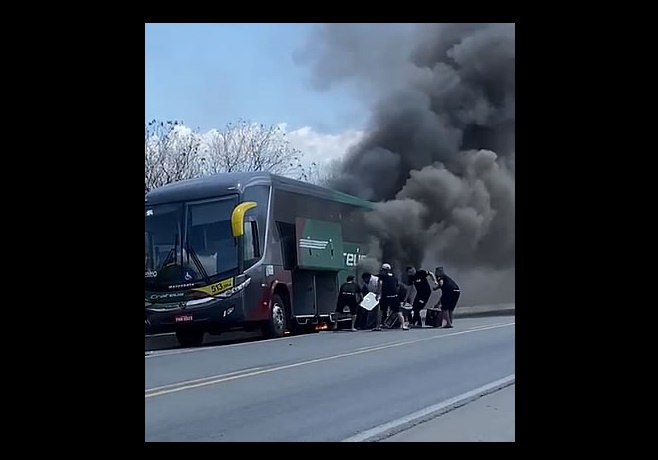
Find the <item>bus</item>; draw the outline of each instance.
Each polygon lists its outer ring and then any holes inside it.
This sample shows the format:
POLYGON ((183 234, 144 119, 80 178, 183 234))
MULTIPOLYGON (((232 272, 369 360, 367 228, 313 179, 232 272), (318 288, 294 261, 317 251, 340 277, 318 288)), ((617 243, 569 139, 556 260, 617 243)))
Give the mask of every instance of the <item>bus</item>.
POLYGON ((173 183, 150 191, 145 196, 145 334, 174 333, 182 347, 202 346, 205 333, 215 335, 234 330, 260 331, 269 338, 335 327, 340 317, 335 312, 338 288, 350 273, 355 275, 361 258, 367 257, 368 241, 363 226, 365 213, 373 209, 375 204, 337 191, 264 172, 220 174, 173 183))

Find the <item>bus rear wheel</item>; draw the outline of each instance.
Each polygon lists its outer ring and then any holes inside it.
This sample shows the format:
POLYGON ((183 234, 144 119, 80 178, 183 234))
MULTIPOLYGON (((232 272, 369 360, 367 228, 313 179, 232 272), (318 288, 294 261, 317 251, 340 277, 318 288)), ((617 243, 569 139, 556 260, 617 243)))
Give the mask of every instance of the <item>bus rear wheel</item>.
POLYGON ((176 332, 176 337, 179 343, 183 347, 198 347, 203 344, 204 336, 204 331, 194 331, 180 331, 176 332))
POLYGON ((287 328, 288 323, 287 308, 280 296, 274 295, 271 301, 270 317, 263 329, 264 335, 269 338, 274 338, 283 337, 287 328))

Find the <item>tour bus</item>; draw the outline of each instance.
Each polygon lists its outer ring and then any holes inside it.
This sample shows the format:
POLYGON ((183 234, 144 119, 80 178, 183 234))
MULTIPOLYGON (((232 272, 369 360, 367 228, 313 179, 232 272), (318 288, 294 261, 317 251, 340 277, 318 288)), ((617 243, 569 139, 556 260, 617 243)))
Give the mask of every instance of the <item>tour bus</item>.
POLYGON ((329 189, 263 172, 221 174, 173 183, 151 191, 145 195, 145 334, 175 333, 180 344, 185 347, 201 346, 205 332, 214 335, 230 330, 261 331, 268 337, 280 337, 289 333, 307 332, 334 327, 339 319, 335 312, 338 287, 350 273, 356 275, 358 261, 367 255, 367 239, 363 227, 363 215, 375 207, 373 203, 329 189))

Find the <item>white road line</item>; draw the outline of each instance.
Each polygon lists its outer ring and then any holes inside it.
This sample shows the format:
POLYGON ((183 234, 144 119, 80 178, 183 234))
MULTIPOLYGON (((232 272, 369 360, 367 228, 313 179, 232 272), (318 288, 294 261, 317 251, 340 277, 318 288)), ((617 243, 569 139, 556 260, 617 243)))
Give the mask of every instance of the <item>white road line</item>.
MULTIPOLYGON (((218 348, 226 348, 249 345, 259 344, 283 340, 290 340, 300 338, 306 338, 313 337, 310 335, 288 335, 283 337, 271 339, 260 339, 247 342, 231 344, 220 344, 198 348, 187 349, 165 350, 159 351, 157 350, 151 351, 152 354, 148 356, 152 358, 181 354, 216 350, 218 348)), ((257 337, 247 337, 245 340, 255 339, 257 337)))
MULTIPOLYGON (((511 324, 504 322, 481 325, 473 327, 467 329, 467 331, 474 331, 486 329, 493 327, 493 326, 506 325, 511 324)), ((407 343, 406 341, 404 342, 391 342, 383 344, 371 346, 364 347, 356 349, 356 351, 367 350, 375 348, 382 345, 391 345, 399 343, 407 343)), ((423 328, 426 330, 433 330, 430 328, 423 328)), ((437 327, 433 329, 438 329, 437 327)))
POLYGON ((169 384, 157 387, 149 388, 144 391, 147 393, 155 392, 165 390, 182 386, 204 382, 211 380, 215 380, 218 378, 222 378, 251 372, 256 371, 262 369, 262 367, 257 367, 228 373, 224 374, 218 376, 218 375, 202 378, 169 384))
POLYGON ((367 430, 345 439, 340 442, 369 442, 381 440, 408 429, 423 422, 430 420, 438 416, 465 405, 481 397, 499 390, 515 383, 515 373, 511 375, 478 388, 438 404, 431 406, 398 419, 367 430))
POLYGON ((493 326, 505 324, 508 324, 505 322, 500 322, 496 323, 488 324, 483 325, 475 326, 468 329, 469 330, 477 330, 488 327, 493 326))
MULTIPOLYGON (((192 353, 216 350, 218 348, 226 348, 249 345, 253 345, 284 340, 290 340, 294 339, 314 337, 313 335, 288 335, 280 338, 255 340, 241 343, 229 344, 219 344, 211 346, 207 346, 200 348, 166 350, 150 350, 146 352, 148 358, 154 358, 181 354, 192 353)), ((158 334, 160 335, 148 336, 147 337, 174 336, 176 334, 158 334)), ((487 327, 493 324, 484 324, 486 325, 477 326, 472 329, 487 327)), ((247 337, 246 341, 257 337, 247 337)), ((502 323, 493 323, 496 324, 504 324, 502 323)))
MULTIPOLYGON (((393 342, 387 342, 381 343, 377 345, 373 345, 356 349, 355 351, 365 351, 369 350, 376 349, 382 346, 391 346, 401 344, 405 344, 410 343, 407 341, 397 341, 393 342)), ((419 339, 422 340, 424 339, 419 339)))
POLYGON ((379 347, 384 346, 394 345, 402 343, 407 343, 407 341, 395 341, 391 342, 384 342, 379 344, 373 345, 368 346, 355 349, 354 351, 365 351, 369 350, 376 349, 379 347))
POLYGON ((249 372, 242 373, 230 376, 224 375, 219 375, 205 378, 204 381, 195 383, 196 381, 182 382, 174 388, 170 388, 157 391, 146 392, 145 399, 177 392, 213 385, 244 378, 261 375, 327 361, 393 348, 410 344, 439 339, 503 327, 512 326, 516 323, 513 322, 480 329, 474 331, 468 330, 400 342, 391 343, 366 349, 319 358, 286 365, 249 372))

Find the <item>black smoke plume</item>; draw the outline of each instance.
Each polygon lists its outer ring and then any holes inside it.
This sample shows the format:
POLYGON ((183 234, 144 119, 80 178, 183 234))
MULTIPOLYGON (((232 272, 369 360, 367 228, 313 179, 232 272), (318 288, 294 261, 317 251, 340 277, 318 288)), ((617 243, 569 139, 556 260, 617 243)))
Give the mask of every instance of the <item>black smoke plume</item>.
POLYGON ((429 269, 442 265, 460 277, 465 303, 512 301, 514 297, 515 231, 515 24, 427 24, 408 26, 381 24, 328 24, 321 27, 297 59, 313 69, 314 82, 321 90, 337 83, 351 84, 373 109, 369 135, 343 158, 337 178, 329 186, 379 203, 377 210, 367 215, 367 226, 377 242, 378 260, 394 264, 398 269, 407 265, 422 266, 429 269))

